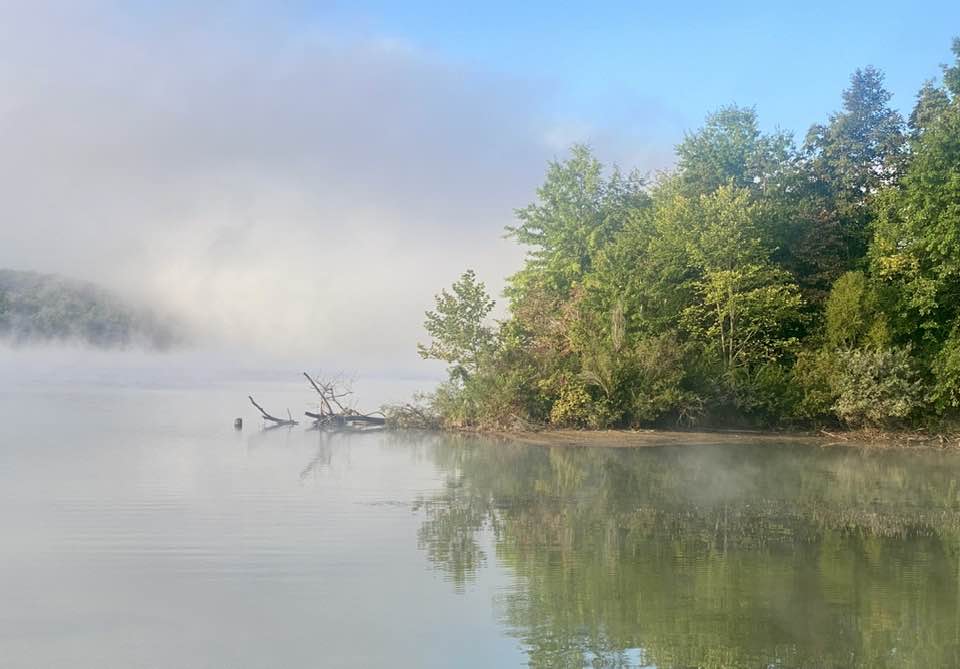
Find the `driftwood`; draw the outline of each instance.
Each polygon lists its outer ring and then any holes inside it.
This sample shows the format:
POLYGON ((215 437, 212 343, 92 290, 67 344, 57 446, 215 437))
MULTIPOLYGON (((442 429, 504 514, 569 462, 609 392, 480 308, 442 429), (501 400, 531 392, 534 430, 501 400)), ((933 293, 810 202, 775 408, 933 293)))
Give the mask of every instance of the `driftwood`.
POLYGON ((380 412, 362 413, 340 401, 354 394, 345 382, 337 380, 323 381, 315 379, 305 372, 304 376, 320 397, 320 406, 317 412, 306 411, 305 415, 313 419, 315 428, 326 427, 383 427, 387 420, 380 412))
POLYGON ((270 414, 260 405, 256 402, 252 396, 248 396, 250 401, 261 413, 264 420, 271 421, 277 426, 290 426, 297 425, 299 422, 293 419, 288 408, 288 418, 286 419, 276 417, 270 414))

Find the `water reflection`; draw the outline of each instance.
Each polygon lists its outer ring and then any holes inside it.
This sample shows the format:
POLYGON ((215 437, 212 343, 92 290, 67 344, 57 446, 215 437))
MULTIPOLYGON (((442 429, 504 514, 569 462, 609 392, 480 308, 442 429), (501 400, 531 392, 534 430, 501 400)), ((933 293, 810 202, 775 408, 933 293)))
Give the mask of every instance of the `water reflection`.
POLYGON ((960 667, 958 551, 960 546, 959 458, 941 454, 864 453, 789 446, 680 447, 634 450, 546 449, 444 437, 429 446, 429 455, 447 476, 443 491, 421 497, 417 505, 424 515, 417 540, 429 560, 461 590, 489 558, 482 549, 484 532, 493 535, 497 561, 509 571, 513 584, 497 597, 496 607, 504 627, 525 646, 533 667, 960 667))
MULTIPOLYGON (((958 554, 960 547, 959 457, 752 446, 623 450, 544 449, 435 435, 339 434, 298 429, 234 431, 230 421, 241 390, 0 390, 0 593, 0 664, 6 668, 195 666, 198 656, 211 666, 257 669, 270 666, 511 667, 529 663, 536 667, 956 667, 958 659, 958 554)), ((278 406, 292 406, 303 389, 270 396, 278 406)))
POLYGON ((331 443, 331 436, 319 431, 319 440, 314 455, 301 471, 299 477, 302 482, 317 474, 317 472, 330 467, 333 457, 333 447, 331 443))

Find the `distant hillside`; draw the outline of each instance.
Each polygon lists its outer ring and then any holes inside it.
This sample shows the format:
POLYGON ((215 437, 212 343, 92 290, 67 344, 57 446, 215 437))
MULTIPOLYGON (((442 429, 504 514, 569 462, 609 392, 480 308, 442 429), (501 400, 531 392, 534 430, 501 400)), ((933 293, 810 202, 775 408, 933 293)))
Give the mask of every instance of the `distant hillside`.
POLYGON ((157 349, 170 348, 181 340, 178 327, 149 309, 133 305, 95 284, 47 274, 0 269, 0 340, 16 344, 66 342, 83 343, 101 348, 141 347, 157 349))

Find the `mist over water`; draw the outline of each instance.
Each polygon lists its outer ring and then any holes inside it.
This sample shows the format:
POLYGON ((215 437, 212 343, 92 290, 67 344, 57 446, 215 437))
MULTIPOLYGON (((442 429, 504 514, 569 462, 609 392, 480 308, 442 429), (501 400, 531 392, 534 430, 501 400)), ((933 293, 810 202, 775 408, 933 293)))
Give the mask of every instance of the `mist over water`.
POLYGON ((314 410, 317 404, 316 395, 302 375, 304 371, 325 378, 340 378, 354 391, 350 399, 360 410, 373 411, 385 404, 405 402, 415 393, 432 391, 441 377, 439 370, 429 365, 418 374, 412 374, 401 369, 352 367, 331 359, 295 359, 266 355, 240 348, 197 348, 159 353, 139 350, 119 351, 94 349, 78 346, 52 345, 48 346, 10 347, 0 346, 0 385, 10 392, 55 388, 65 392, 83 392, 92 388, 108 388, 133 391, 156 390, 188 393, 192 390, 230 389, 233 398, 211 420, 229 422, 233 417, 252 412, 251 418, 258 416, 247 400, 247 395, 253 395, 270 405, 272 391, 281 390, 275 401, 292 403, 281 407, 302 415, 304 409, 314 410))

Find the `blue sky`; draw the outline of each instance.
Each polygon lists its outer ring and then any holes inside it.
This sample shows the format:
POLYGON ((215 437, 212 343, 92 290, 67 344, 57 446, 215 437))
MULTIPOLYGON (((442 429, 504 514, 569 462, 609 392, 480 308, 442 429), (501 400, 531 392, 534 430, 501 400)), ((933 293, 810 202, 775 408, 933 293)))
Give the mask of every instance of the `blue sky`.
POLYGON ((577 113, 600 123, 622 124, 632 107, 652 107, 666 126, 696 127, 707 112, 729 102, 756 106, 765 127, 779 126, 800 133, 838 107, 842 90, 854 68, 872 64, 885 72, 897 106, 907 112, 923 80, 940 75, 938 65, 949 60, 950 38, 960 33, 960 2, 739 2, 610 2, 598 3, 504 2, 497 0, 482 3, 416 2, 359 2, 334 8, 300 7, 305 19, 326 20, 331 14, 385 36, 407 40, 444 58, 511 76, 545 82, 555 92, 551 102, 564 114, 577 113))

